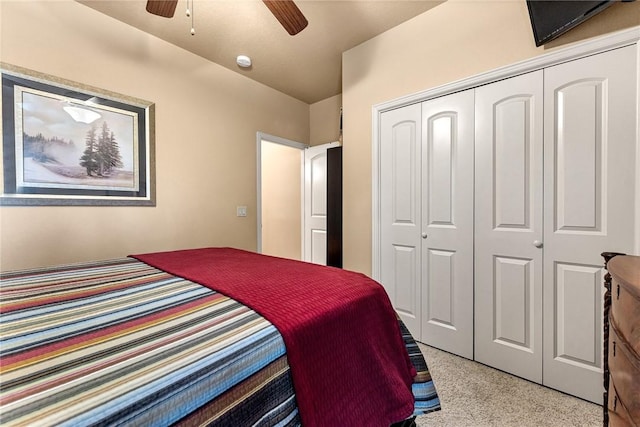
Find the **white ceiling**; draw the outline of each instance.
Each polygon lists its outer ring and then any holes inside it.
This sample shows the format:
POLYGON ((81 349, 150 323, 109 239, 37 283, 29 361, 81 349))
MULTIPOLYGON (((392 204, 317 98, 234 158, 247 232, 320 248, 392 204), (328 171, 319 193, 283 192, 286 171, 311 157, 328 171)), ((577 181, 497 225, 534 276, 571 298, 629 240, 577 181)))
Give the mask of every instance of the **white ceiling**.
POLYGON ((298 35, 290 36, 260 0, 196 0, 192 7, 196 35, 190 35, 191 19, 185 15, 187 0, 179 0, 175 16, 168 19, 149 14, 145 9, 146 0, 76 0, 87 6, 201 56, 214 62, 310 104, 341 93, 341 61, 343 52, 399 24, 440 4, 444 0, 353 0, 349 1, 327 0, 296 0, 296 3, 310 24, 298 35), (235 63, 238 54, 250 55, 253 64, 250 69, 242 69, 235 63))

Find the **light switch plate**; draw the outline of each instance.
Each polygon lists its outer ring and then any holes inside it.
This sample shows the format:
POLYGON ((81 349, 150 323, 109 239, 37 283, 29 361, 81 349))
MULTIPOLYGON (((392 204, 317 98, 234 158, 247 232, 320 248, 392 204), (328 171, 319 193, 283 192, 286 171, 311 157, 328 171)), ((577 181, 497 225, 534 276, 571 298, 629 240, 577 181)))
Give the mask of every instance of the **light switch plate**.
POLYGON ((247 215, 247 207, 245 206, 237 206, 237 217, 246 217, 247 215))

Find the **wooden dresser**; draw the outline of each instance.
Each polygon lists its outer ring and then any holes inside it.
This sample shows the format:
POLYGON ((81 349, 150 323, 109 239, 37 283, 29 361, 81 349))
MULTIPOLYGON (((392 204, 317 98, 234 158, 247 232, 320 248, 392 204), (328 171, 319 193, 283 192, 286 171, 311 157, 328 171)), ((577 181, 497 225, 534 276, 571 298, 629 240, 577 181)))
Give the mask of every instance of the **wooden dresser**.
POLYGON ((606 292, 605 297, 605 326, 604 330, 605 344, 604 374, 605 394, 605 412, 604 416, 605 426, 640 426, 640 256, 629 256, 611 253, 603 253, 608 273, 605 277, 606 292))

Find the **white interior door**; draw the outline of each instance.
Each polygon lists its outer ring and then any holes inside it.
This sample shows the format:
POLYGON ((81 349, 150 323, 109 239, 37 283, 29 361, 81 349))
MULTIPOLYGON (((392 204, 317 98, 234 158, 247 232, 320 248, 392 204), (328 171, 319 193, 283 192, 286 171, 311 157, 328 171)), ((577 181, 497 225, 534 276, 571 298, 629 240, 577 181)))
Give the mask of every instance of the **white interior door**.
POLYGON ((544 384, 582 398, 601 403, 602 395, 602 321, 603 271, 600 253, 604 251, 633 252, 635 229, 634 218, 636 158, 638 127, 637 97, 638 93, 637 46, 629 46, 545 69, 545 211, 544 260, 545 266, 544 289, 544 384))
POLYGON ((422 312, 422 324, 420 341, 438 348, 469 358, 473 358, 473 195, 474 143, 474 90, 468 90, 422 103, 422 162, 421 166, 422 184, 421 198, 422 210, 421 220, 422 312))
POLYGON ((543 175, 543 71, 537 71, 476 88, 475 243, 475 357, 478 361, 536 382, 542 381, 542 256, 543 218, 542 207, 543 175))
POLYGON ((420 103, 382 113, 380 124, 380 247, 381 254, 380 280, 387 292, 396 311, 414 337, 421 337, 421 254, 421 239, 420 235, 421 217, 421 108, 420 103))
POLYGON ((304 152, 304 203, 303 260, 317 264, 326 265, 327 241, 326 229, 327 203, 327 183, 326 179, 327 167, 327 150, 340 144, 335 142, 306 148, 304 152))

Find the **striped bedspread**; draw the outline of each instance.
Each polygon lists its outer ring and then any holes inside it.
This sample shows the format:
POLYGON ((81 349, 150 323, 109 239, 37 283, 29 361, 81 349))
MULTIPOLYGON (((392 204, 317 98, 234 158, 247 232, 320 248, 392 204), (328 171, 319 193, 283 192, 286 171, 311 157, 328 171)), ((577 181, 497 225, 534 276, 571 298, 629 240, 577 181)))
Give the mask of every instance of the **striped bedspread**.
MULTIPOLYGON (((0 422, 4 425, 154 425, 288 426, 301 424, 282 337, 274 326, 248 307, 203 286, 158 270, 132 258, 0 274, 0 422)), ((405 327, 404 338, 412 361, 418 371, 413 388, 416 399, 416 414, 439 409, 439 402, 425 362, 405 327)))

